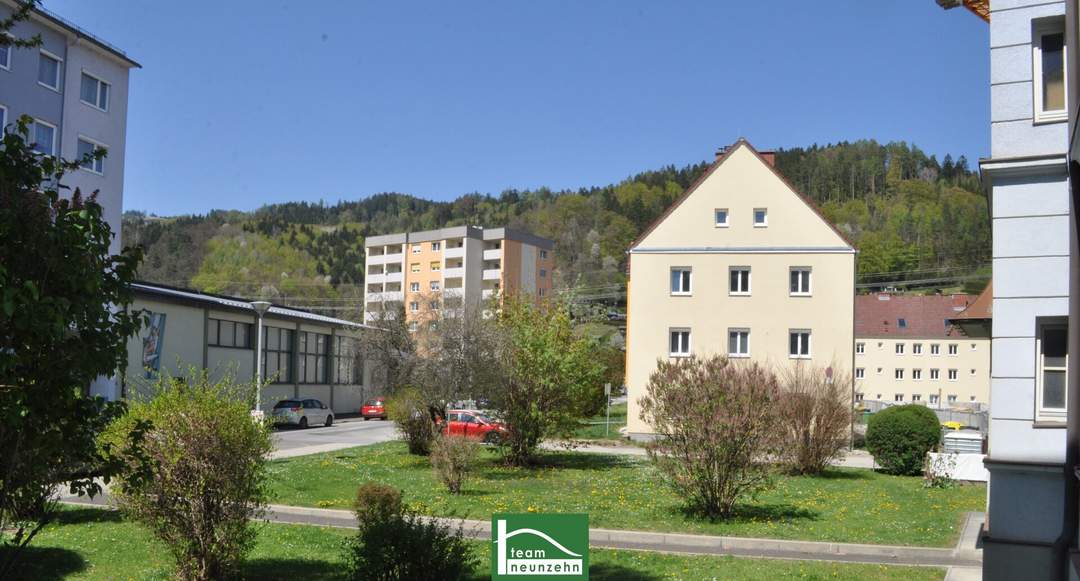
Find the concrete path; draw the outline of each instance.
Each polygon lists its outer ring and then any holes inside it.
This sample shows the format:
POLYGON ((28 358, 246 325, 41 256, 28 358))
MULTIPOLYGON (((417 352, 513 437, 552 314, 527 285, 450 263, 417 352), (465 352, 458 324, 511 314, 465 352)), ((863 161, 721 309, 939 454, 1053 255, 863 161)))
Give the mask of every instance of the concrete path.
POLYGON ((360 418, 337 419, 332 427, 327 428, 322 426, 313 427, 303 430, 297 428, 285 427, 276 429, 273 434, 274 450, 271 455, 271 459, 277 459, 325 452, 388 441, 397 438, 393 422, 376 420, 365 421, 360 418))
MULTIPOLYGON (((750 557, 902 565, 950 567, 949 575, 968 575, 972 570, 981 571, 982 551, 973 544, 984 519, 983 513, 968 513, 959 545, 953 548, 936 548, 821 542, 701 535, 590 528, 590 547, 626 549, 702 555, 730 555, 750 557)), ((355 529, 355 518, 351 511, 275 505, 271 505, 265 516, 267 521, 355 529)), ((490 521, 458 520, 432 517, 437 521, 456 527, 460 524, 466 537, 484 540, 491 539, 490 521)), ((108 508, 107 500, 100 496, 94 499, 65 497, 64 501, 70 504, 108 508)), ((962 581, 966 577, 954 577, 962 581)))

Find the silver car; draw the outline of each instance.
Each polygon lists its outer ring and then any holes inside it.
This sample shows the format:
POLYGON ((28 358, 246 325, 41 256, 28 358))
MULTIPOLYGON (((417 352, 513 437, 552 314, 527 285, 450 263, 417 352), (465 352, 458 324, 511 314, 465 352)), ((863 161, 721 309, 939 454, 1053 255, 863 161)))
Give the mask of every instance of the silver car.
POLYGON ((327 406, 317 399, 310 398, 306 399, 286 399, 278 402, 273 409, 272 416, 275 424, 282 424, 295 425, 302 429, 306 428, 311 425, 324 425, 328 427, 332 425, 334 418, 333 413, 327 406))

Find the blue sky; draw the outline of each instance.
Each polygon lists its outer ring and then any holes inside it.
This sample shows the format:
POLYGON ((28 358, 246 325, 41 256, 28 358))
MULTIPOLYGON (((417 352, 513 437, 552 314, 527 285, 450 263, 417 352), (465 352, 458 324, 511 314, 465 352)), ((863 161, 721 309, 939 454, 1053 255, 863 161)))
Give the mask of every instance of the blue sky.
POLYGON ((880 1, 656 2, 639 0, 434 2, 254 1, 137 2, 133 0, 46 0, 45 6, 120 47, 145 67, 132 72, 124 206, 161 214, 202 213, 214 208, 249 209, 280 201, 357 199, 390 190, 443 201, 471 191, 497 193, 506 188, 574 188, 615 182, 642 170, 709 159, 715 148, 745 135, 759 150, 867 138, 910 141, 941 158, 947 151, 974 160, 989 153, 988 25, 963 10, 943 11, 932 0, 880 1))

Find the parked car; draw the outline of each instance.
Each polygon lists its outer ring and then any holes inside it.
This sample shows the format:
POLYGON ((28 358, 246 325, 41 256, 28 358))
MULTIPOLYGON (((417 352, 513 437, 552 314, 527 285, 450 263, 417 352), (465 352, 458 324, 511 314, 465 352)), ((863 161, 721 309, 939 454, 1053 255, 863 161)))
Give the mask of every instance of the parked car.
POLYGON ((365 421, 374 418, 385 420, 387 419, 387 415, 384 396, 367 400, 362 406, 360 411, 362 416, 365 421))
POLYGON ((491 444, 499 444, 509 431, 503 424, 475 411, 469 410, 447 410, 447 420, 444 422, 440 420, 439 425, 441 430, 450 435, 462 436, 472 439, 476 439, 491 444))
POLYGON ((334 417, 332 412, 327 406, 317 399, 309 398, 305 399, 286 399, 277 403, 271 413, 275 424, 282 424, 295 425, 302 429, 312 425, 322 424, 329 428, 333 423, 334 417))

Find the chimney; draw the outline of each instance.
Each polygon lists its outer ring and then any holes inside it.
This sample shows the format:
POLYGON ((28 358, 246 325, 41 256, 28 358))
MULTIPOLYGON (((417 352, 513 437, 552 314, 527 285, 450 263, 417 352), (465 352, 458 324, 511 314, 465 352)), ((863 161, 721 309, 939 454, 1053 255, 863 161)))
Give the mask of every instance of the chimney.
POLYGON ((715 154, 715 158, 717 161, 725 155, 730 148, 730 146, 722 146, 718 148, 715 154))
POLYGON ((771 150, 765 151, 759 151, 760 156, 771 166, 775 167, 775 151, 771 150))

